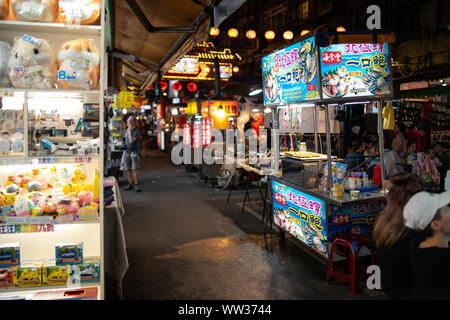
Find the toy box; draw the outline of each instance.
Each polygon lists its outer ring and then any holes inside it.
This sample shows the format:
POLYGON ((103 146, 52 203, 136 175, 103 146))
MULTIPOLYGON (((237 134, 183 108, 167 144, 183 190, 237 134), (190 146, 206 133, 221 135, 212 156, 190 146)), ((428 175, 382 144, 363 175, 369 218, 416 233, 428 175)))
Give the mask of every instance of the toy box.
POLYGON ((67 284, 70 274, 70 265, 56 265, 56 261, 53 259, 50 260, 46 261, 42 269, 42 279, 43 285, 63 285, 67 284))
POLYGON ((21 265, 13 268, 13 287, 25 287, 42 286, 42 261, 24 261, 21 265))
POLYGON ((82 264, 76 265, 71 266, 70 282, 73 284, 78 276, 76 273, 79 271, 79 277, 81 283, 92 282, 100 282, 100 262, 99 258, 86 258, 82 264))
POLYGON ((13 271, 12 267, 10 268, 0 268, 0 288, 5 288, 12 287, 13 285, 13 271))
POLYGON ((79 243, 68 243, 64 244, 62 243, 56 244, 55 250, 56 258, 56 265, 68 265, 79 264, 83 262, 83 242, 79 243))
POLYGON ((4 244, 0 245, 0 267, 3 268, 16 266, 20 264, 20 244, 18 243, 7 243, 9 244, 4 244))

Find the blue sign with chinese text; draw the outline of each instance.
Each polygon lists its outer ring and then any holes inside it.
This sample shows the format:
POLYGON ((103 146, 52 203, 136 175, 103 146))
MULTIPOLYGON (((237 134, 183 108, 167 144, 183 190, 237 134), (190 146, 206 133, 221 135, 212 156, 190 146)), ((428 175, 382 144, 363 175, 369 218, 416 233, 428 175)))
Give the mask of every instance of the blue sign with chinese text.
POLYGON ((389 43, 382 44, 336 44, 320 48, 319 58, 320 62, 323 99, 365 97, 392 95, 389 43))
POLYGON ((323 255, 327 256, 328 252, 327 225, 326 212, 326 202, 312 196, 289 187, 276 181, 272 180, 273 213, 274 219, 274 223, 278 226, 303 242, 316 251, 323 255))
POLYGON ((289 102, 299 101, 314 100, 318 100, 318 83, 317 52, 315 44, 314 37, 309 38, 280 50, 274 52, 262 58, 263 87, 264 101, 264 105, 272 105, 289 102))

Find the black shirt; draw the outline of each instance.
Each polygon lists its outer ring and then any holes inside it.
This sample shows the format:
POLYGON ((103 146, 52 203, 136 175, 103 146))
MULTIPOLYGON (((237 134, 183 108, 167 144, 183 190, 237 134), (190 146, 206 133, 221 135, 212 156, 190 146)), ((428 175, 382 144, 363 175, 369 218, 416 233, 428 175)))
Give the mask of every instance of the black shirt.
POLYGON ((376 256, 377 264, 380 268, 381 274, 381 283, 382 289, 391 299, 408 299, 412 298, 413 287, 412 274, 409 256, 409 249, 412 241, 417 234, 416 231, 406 228, 399 240, 391 247, 376 247, 376 256))
POLYGON ((427 248, 420 248, 418 247, 421 242, 425 240, 425 236, 423 234, 419 234, 412 242, 410 250, 411 265, 414 285, 414 298, 421 299, 450 299, 450 248, 431 247, 427 248))

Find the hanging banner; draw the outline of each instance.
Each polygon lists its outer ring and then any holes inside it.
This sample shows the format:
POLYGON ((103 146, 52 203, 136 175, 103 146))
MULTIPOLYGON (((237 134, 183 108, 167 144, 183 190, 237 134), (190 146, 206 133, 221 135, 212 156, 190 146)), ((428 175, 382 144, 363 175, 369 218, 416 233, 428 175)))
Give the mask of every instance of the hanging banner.
POLYGON ((134 102, 134 96, 133 92, 123 91, 122 90, 119 94, 120 107, 123 109, 128 109, 132 107, 134 102))
POLYGON ((274 180, 272 180, 273 210, 274 223, 278 226, 321 254, 327 256, 328 247, 326 224, 326 202, 310 195, 296 190, 274 180))
POLYGON ((212 118, 203 118, 202 121, 202 143, 203 147, 210 145, 212 141, 212 118))
POLYGON ((193 127, 193 133, 192 138, 193 142, 192 143, 193 149, 200 149, 201 143, 201 134, 202 124, 199 122, 194 122, 193 127))
POLYGON ((380 44, 369 44, 337 44, 326 47, 320 47, 320 59, 322 82, 323 99, 348 98, 383 96, 392 94, 392 89, 390 65, 390 52, 388 43, 380 44))
POLYGON ((272 53, 262 58, 263 89, 264 99, 264 105, 273 105, 282 103, 298 101, 315 100, 319 98, 318 85, 317 58, 314 37, 311 37, 302 41, 272 53))

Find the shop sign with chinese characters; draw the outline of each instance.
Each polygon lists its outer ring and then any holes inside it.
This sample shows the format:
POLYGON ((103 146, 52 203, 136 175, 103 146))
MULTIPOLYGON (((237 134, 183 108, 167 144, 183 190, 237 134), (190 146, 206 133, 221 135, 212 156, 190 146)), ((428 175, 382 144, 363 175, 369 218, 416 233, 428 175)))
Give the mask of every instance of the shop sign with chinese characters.
POLYGON ((203 118, 202 121, 202 143, 203 147, 210 145, 212 141, 212 118, 203 118))
POLYGON ((7 234, 22 233, 43 232, 53 232, 54 230, 54 225, 52 224, 4 224, 0 225, 0 234, 7 234))
POLYGON ((365 97, 391 95, 392 91, 389 44, 335 44, 325 47, 320 47, 320 58, 323 99, 344 98, 365 97))
POLYGON ((318 83, 317 52, 314 37, 311 37, 278 51, 272 53, 262 58, 262 62, 264 105, 270 105, 298 101, 317 100, 319 96, 318 91, 318 83))
POLYGON ((193 149, 200 149, 201 143, 201 138, 202 124, 203 123, 195 121, 193 125, 193 149))
POLYGON ((328 238, 331 243, 336 235, 342 232, 349 232, 359 234, 367 234, 373 228, 378 215, 384 208, 384 201, 368 201, 370 202, 357 203, 353 205, 339 208, 334 206, 331 207, 331 215, 328 220, 328 238))
POLYGON ((328 248, 326 224, 326 204, 324 201, 289 187, 276 181, 272 180, 273 210, 274 221, 276 225, 300 240, 319 253, 326 256, 328 248))
POLYGON ((121 91, 119 94, 120 107, 123 109, 129 109, 133 106, 134 100, 134 96, 133 92, 121 91))

